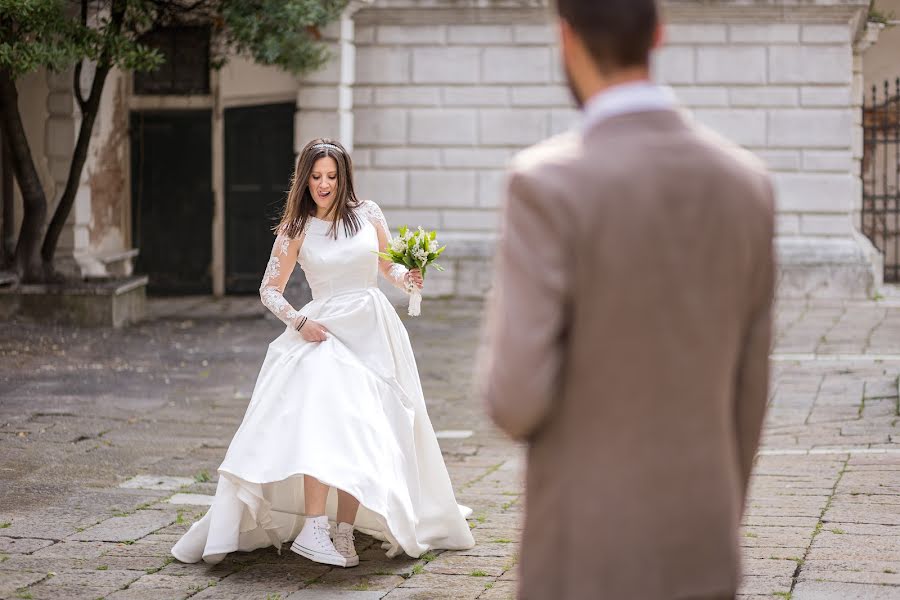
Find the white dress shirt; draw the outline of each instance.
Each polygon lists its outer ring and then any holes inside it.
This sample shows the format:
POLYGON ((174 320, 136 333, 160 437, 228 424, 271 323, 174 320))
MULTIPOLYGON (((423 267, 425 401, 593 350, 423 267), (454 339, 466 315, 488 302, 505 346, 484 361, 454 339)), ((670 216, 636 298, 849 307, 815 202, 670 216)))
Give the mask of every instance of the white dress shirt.
POLYGON ((614 86, 594 95, 585 105, 583 111, 583 129, 587 129, 600 121, 618 115, 636 112, 673 109, 677 104, 676 97, 669 87, 661 86, 649 81, 639 81, 614 86))

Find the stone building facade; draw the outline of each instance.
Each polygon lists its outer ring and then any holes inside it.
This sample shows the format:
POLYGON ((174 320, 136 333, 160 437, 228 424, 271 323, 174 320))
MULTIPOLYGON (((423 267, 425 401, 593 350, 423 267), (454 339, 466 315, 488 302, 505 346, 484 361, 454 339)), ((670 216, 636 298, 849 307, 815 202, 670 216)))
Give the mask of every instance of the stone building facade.
MULTIPOLYGON (((103 119, 114 124, 117 105, 127 111, 152 105, 164 110, 200 103, 212 107, 212 179, 214 211, 211 267, 214 293, 225 293, 224 167, 221 111, 232 103, 296 102, 293 143, 296 152, 313 136, 335 137, 352 148, 359 195, 380 202, 392 227, 406 224, 438 229, 448 247, 445 272, 429 275, 429 294, 480 296, 487 291, 505 164, 517 150, 579 123, 564 83, 550 10, 544 0, 373 0, 353 3, 342 20, 327 30, 334 58, 324 69, 299 80, 238 61, 215 76, 212 92, 203 99, 144 99, 131 97, 126 75, 113 90, 103 119)), ((784 296, 862 296, 874 294, 881 284, 880 255, 859 232, 861 132, 860 106, 863 90, 863 51, 874 52, 877 27, 866 27, 869 0, 823 0, 766 2, 671 0, 664 4, 669 25, 666 45, 654 57, 654 78, 672 87, 693 117, 759 155, 772 170, 778 193, 778 248, 781 265, 779 293, 784 296)), ((88 189, 73 213, 72 251, 84 257, 100 249, 95 240, 115 238, 102 234, 78 237, 79 226, 100 227, 96 207, 110 204, 89 197, 88 189)), ((126 217, 122 219, 119 251, 131 248, 126 217)), ((130 206, 127 167, 117 204, 130 206)), ((97 142, 117 136, 116 127, 101 128, 97 142)))

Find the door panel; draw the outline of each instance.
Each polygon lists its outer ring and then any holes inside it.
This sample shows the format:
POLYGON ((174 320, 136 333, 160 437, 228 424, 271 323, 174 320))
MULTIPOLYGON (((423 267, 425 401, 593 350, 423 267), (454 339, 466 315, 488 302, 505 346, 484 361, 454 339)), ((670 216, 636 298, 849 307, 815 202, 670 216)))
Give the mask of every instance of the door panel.
POLYGON ((225 197, 226 291, 230 293, 257 293, 274 239, 272 229, 280 217, 289 187, 294 165, 294 146, 293 139, 295 104, 283 104, 233 108, 225 110, 225 197))
POLYGON ((212 225, 214 203, 211 176, 211 111, 207 110, 157 112, 151 111, 131 112, 131 147, 132 217, 133 244, 141 250, 136 262, 136 272, 149 274, 148 292, 158 294, 211 293, 212 225))

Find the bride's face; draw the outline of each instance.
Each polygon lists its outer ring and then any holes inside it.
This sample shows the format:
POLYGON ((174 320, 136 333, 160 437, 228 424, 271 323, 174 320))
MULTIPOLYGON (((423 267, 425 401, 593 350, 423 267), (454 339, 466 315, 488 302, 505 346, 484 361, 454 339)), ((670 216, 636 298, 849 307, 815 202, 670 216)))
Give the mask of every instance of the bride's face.
POLYGON ((336 161, 331 157, 326 156, 317 160, 314 164, 308 182, 308 187, 312 197, 317 206, 324 211, 328 210, 334 201, 335 195, 337 189, 338 167, 336 161))

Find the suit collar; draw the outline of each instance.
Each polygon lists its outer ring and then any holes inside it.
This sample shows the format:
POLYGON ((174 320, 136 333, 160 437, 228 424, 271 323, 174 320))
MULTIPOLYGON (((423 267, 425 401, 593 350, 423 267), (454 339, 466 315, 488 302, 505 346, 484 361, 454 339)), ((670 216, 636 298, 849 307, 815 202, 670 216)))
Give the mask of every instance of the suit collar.
POLYGON ((615 86, 597 94, 587 101, 584 108, 583 130, 588 130, 604 120, 621 115, 638 112, 671 110, 677 107, 677 101, 674 94, 670 88, 661 86, 649 81, 639 81, 615 86))

